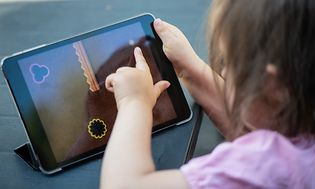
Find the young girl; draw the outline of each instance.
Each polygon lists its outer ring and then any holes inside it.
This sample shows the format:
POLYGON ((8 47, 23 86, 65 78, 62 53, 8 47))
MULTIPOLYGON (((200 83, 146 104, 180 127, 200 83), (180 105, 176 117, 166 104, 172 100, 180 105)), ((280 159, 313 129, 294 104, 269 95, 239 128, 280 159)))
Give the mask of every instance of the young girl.
POLYGON ((170 84, 166 81, 161 81, 153 85, 149 69, 139 47, 135 49, 136 68, 121 68, 106 78, 106 86, 109 91, 114 92, 118 109, 118 113, 113 132, 105 153, 101 177, 101 188, 217 188, 297 188, 302 189, 315 188, 315 99, 315 13, 315 0, 218 0, 213 2, 212 9, 209 19, 209 56, 211 68, 198 57, 183 34, 176 27, 158 19, 154 20, 154 26, 164 45, 164 52, 173 64, 178 74, 196 101, 201 104, 205 111, 216 123, 219 129, 228 141, 218 146, 211 154, 194 159, 177 170, 155 171, 151 153, 151 139, 152 109, 158 97, 170 84))

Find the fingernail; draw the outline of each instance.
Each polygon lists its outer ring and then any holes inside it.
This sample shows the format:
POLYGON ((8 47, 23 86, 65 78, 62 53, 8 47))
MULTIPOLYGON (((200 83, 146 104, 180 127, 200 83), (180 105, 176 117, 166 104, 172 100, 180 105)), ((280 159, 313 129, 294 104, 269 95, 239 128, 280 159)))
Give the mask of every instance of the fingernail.
POLYGON ((136 47, 135 50, 136 54, 141 55, 142 55, 142 52, 140 48, 138 47, 136 47))
POLYGON ((156 18, 158 19, 154 19, 156 20, 154 21, 156 25, 156 26, 160 26, 162 24, 162 20, 160 18, 156 18))
POLYGON ((171 84, 169 82, 166 84, 166 88, 169 88, 171 84))

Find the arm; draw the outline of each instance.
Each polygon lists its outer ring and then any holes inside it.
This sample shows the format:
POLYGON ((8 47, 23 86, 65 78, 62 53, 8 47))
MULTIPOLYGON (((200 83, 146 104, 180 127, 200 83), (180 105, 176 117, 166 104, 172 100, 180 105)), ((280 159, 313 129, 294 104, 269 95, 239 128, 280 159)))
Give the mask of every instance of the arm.
POLYGON ((163 49, 166 55, 172 63, 177 73, 181 80, 185 85, 196 102, 201 105, 207 114, 215 123, 220 132, 229 140, 233 138, 233 131, 229 129, 230 123, 225 111, 225 107, 221 91, 223 91, 224 83, 224 79, 221 77, 214 71, 202 60, 199 57, 192 48, 189 42, 182 32, 178 28, 159 19, 155 19, 154 26, 156 31, 163 42, 163 49), (216 77, 217 83, 215 80, 216 77))
POLYGON ((220 132, 225 138, 227 140, 231 140, 235 137, 233 131, 230 127, 230 121, 228 117, 225 109, 224 98, 223 99, 224 94, 222 93, 224 86, 224 79, 218 74, 214 71, 205 63, 198 57, 195 61, 200 63, 200 70, 195 74, 189 75, 191 76, 182 77, 182 81, 192 96, 198 104, 200 104, 205 112, 211 119, 215 124, 215 125, 220 132))
POLYGON ((187 188, 185 181, 179 170, 161 171, 156 173, 151 153, 152 112, 152 109, 160 93, 168 87, 169 83, 165 81, 161 81, 153 85, 152 78, 148 67, 141 53, 135 50, 136 63, 136 68, 119 68, 116 73, 109 76, 106 80, 106 88, 114 93, 118 109, 118 113, 112 134, 106 150, 102 166, 101 183, 101 188, 135 188, 139 189, 144 188, 187 188))

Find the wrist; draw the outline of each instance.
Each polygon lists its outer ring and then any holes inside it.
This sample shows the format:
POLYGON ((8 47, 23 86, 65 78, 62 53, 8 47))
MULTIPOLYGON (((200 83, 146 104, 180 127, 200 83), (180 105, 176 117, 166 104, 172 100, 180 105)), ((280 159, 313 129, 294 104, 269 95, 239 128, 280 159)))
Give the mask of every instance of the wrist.
POLYGON ((188 69, 183 70, 183 71, 180 76, 181 76, 180 78, 186 83, 190 83, 195 84, 201 81, 204 81, 204 78, 201 78, 204 76, 204 72, 208 70, 209 68, 207 64, 196 54, 194 56, 189 59, 187 59, 187 65, 190 65, 186 68, 188 69))
POLYGON ((152 105, 144 100, 136 99, 131 100, 129 99, 123 99, 125 100, 121 100, 117 105, 118 111, 124 110, 125 109, 134 108, 138 110, 138 109, 145 110, 149 112, 152 112, 153 107, 152 106, 152 105))
MULTIPOLYGON (((120 104, 118 108, 118 112, 116 120, 120 120, 120 121, 124 120, 129 123, 130 123, 131 120, 134 124, 139 126, 140 127, 145 127, 152 128, 147 125, 152 125, 153 117, 152 107, 145 103, 137 100, 132 100, 127 102, 125 102, 120 104)), ((124 125, 126 124, 121 124, 124 125)))

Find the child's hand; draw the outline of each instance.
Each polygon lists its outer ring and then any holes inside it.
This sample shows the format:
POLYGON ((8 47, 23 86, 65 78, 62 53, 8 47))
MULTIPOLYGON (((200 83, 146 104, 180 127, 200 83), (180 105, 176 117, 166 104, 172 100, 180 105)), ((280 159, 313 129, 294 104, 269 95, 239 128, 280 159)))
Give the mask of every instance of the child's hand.
POLYGON ((177 27, 159 19, 154 20, 154 27, 157 33, 161 39, 163 43, 163 50, 166 55, 173 65, 176 71, 177 75, 181 78, 185 79, 189 79, 189 77, 193 77, 198 75, 197 70, 200 70, 201 65, 200 62, 202 62, 193 49, 185 36, 177 27))
POLYGON ((160 81, 153 85, 153 81, 150 72, 150 68, 149 68, 140 48, 136 46, 134 54, 136 61, 136 68, 127 67, 123 67, 119 68, 116 72, 108 76, 105 83, 107 89, 115 94, 116 103, 118 109, 126 104, 136 102, 146 106, 152 109, 155 104, 157 99, 162 92, 169 87, 170 83, 167 81, 160 81))
POLYGON ((192 48, 189 42, 182 32, 178 28, 159 19, 154 20, 154 28, 161 39, 163 43, 163 48, 164 52, 173 65, 177 73, 197 103, 201 105, 203 109, 212 119, 216 123, 218 128, 227 139, 231 139, 232 133, 231 132, 229 119, 226 114, 224 100, 223 100, 221 91, 223 90, 225 81, 205 63, 199 58, 192 48))

